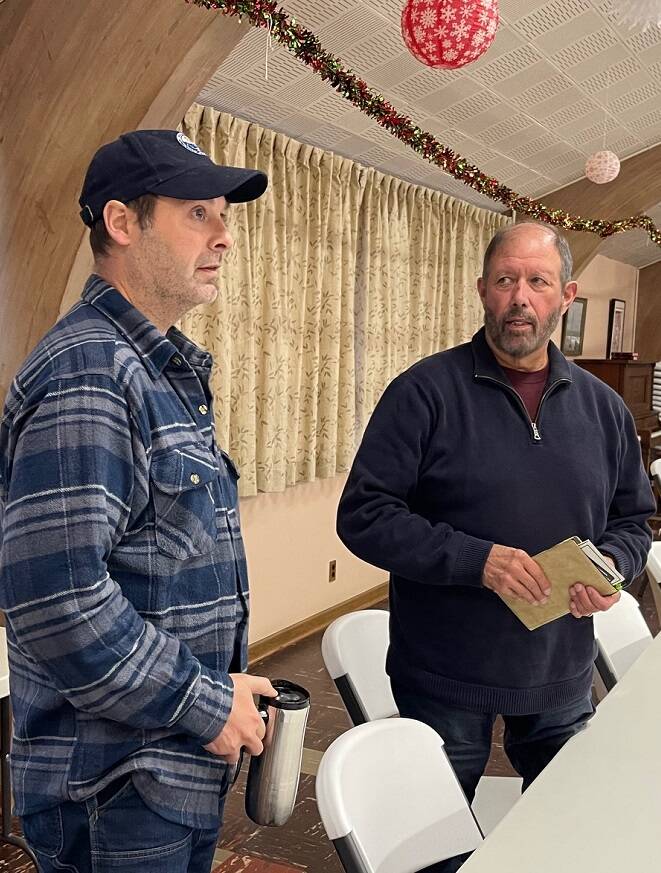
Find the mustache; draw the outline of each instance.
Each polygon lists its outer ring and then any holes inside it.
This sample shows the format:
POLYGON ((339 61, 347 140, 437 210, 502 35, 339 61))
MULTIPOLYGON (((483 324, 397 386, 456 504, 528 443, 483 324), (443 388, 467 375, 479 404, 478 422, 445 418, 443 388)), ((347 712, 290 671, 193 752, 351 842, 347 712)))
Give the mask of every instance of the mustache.
POLYGON ((501 317, 501 324, 504 324, 507 320, 514 319, 520 320, 533 325, 537 325, 537 319, 526 310, 520 307, 513 306, 501 317))

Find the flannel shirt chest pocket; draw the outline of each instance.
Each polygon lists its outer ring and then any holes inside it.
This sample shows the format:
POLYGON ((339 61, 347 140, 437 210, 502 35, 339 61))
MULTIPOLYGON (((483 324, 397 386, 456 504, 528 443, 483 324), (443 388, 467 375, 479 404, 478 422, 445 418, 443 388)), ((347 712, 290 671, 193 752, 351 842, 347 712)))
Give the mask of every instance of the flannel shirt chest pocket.
POLYGON ((197 446, 178 448, 153 456, 149 475, 154 509, 155 540, 158 550, 167 555, 181 560, 210 553, 215 549, 218 539, 216 505, 219 471, 214 455, 207 449, 197 446))

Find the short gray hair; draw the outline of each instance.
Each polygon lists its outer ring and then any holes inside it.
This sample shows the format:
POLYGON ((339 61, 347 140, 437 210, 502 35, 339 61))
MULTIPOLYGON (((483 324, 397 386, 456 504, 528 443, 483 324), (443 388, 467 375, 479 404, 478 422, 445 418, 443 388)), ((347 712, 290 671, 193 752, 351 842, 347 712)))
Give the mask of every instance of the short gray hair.
POLYGON ((485 252, 483 261, 482 278, 486 281, 491 260, 498 249, 512 232, 519 228, 527 225, 540 228, 553 236, 555 245, 561 260, 560 280, 563 288, 571 280, 573 272, 573 261, 571 251, 565 237, 552 225, 529 221, 525 221, 501 228, 492 238, 485 252))

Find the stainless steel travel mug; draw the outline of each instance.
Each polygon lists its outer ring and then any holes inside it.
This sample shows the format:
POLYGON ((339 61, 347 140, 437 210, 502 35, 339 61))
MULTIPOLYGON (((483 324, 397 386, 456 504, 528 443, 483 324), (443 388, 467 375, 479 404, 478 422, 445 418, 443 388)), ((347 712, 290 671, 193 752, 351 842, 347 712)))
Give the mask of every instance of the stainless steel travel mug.
POLYGON ((305 729, 310 707, 310 695, 304 688, 286 680, 272 680, 272 684, 279 694, 274 698, 261 696, 257 706, 266 724, 266 733, 263 741, 264 749, 261 755, 251 757, 246 787, 245 802, 246 813, 257 825, 280 826, 288 820, 294 807, 299 781, 305 729))

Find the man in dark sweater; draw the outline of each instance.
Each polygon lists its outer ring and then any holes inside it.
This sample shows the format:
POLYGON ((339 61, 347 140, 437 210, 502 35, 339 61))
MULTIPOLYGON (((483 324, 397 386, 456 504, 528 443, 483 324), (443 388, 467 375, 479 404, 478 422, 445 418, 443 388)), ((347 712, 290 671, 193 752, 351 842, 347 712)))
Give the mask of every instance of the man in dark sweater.
MULTIPOLYGON (((355 459, 338 511, 338 535, 359 558, 390 571, 391 643, 386 665, 400 713, 426 722, 438 731, 470 803, 489 756, 495 715, 505 718, 505 751, 527 787, 559 749, 592 716, 591 683, 595 646, 591 614, 612 607, 620 595, 604 596, 577 581, 570 591, 570 614, 530 632, 497 595, 513 595, 533 604, 545 603, 552 585, 531 556, 573 535, 590 539, 630 582, 643 570, 652 539, 646 522, 655 509, 632 418, 620 397, 605 384, 567 360, 549 339, 558 322, 577 294, 567 242, 550 226, 526 223, 501 230, 488 245, 478 289, 485 311, 485 326, 467 343, 421 360, 391 383, 376 407, 355 459)), ((457 870, 457 861, 433 869, 457 870)))

